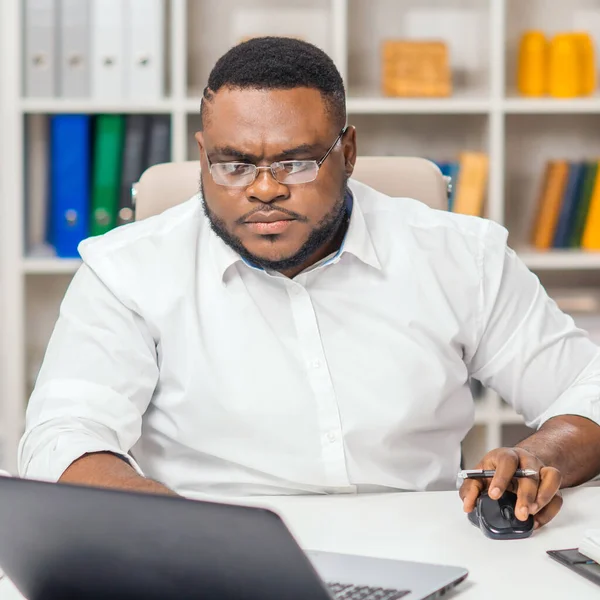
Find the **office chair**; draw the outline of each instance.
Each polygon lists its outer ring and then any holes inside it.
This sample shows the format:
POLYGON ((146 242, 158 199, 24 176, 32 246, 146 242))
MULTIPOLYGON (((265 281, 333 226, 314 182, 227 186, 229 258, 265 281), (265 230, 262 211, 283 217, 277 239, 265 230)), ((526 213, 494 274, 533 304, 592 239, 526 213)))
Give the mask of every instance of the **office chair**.
MULTIPOLYGON (((448 196, 451 184, 448 178, 444 177, 436 165, 427 159, 415 157, 369 157, 363 156, 357 158, 353 178, 366 184, 385 194, 395 197, 407 197, 419 200, 434 208, 445 210, 448 205, 448 196)), ((160 213, 187 200, 197 193, 199 189, 200 166, 198 161, 158 164, 147 169, 134 186, 133 193, 136 220, 141 220, 160 213)))

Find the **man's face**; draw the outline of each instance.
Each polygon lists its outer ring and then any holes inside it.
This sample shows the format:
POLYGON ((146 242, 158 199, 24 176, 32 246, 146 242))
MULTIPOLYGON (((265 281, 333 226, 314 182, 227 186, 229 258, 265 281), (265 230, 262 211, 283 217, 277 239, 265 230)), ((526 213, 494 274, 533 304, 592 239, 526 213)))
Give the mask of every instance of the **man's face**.
POLYGON ((283 271, 297 272, 328 254, 331 242, 343 224, 345 216, 344 191, 355 160, 355 132, 351 127, 321 166, 316 179, 309 183, 285 185, 276 181, 269 170, 260 170, 255 181, 246 187, 228 187, 217 184, 210 173, 206 154, 212 164, 227 162, 246 162, 259 166, 267 166, 276 161, 289 160, 320 160, 341 132, 318 90, 299 87, 291 90, 262 90, 221 88, 207 107, 203 132, 195 134, 200 148, 202 189, 207 216, 218 235, 243 256, 261 265, 283 271))

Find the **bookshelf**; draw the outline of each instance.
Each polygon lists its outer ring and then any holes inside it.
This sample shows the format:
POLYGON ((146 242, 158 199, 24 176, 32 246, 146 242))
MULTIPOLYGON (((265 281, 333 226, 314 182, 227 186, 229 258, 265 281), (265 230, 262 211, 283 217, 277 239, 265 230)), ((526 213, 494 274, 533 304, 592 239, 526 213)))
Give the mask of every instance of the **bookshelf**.
MULTIPOLYGON (((168 96, 158 101, 136 103, 89 100, 22 98, 21 65, 22 29, 21 0, 1 0, 0 11, 0 347, 0 467, 15 470, 17 444, 23 429, 26 400, 55 320, 62 296, 80 262, 72 260, 26 256, 24 252, 26 149, 24 123, 27 116, 66 113, 143 113, 171 115, 171 158, 176 161, 197 158, 193 133, 198 127, 201 92, 213 63, 242 34, 276 33, 301 36, 322 46, 333 57, 347 83, 349 122, 357 127, 361 154, 414 154, 442 160, 466 149, 487 151, 491 166, 485 215, 509 227, 512 243, 530 268, 553 287, 577 286, 593 290, 600 286, 600 254, 571 251, 534 252, 526 245, 526 235, 545 158, 600 155, 600 142, 595 133, 600 123, 600 95, 576 100, 529 99, 517 97, 514 87, 516 47, 522 30, 541 27, 549 33, 578 26, 590 31, 600 40, 600 14, 596 0, 527 0, 267 0, 167 0, 166 42, 167 58, 165 66, 168 96), (380 96, 379 47, 382 40, 391 37, 441 36, 450 43, 455 87, 449 99, 399 99, 380 96)), ((474 427, 464 444, 466 463, 470 465, 487 450, 527 435, 520 418, 489 390, 477 401, 474 427)))

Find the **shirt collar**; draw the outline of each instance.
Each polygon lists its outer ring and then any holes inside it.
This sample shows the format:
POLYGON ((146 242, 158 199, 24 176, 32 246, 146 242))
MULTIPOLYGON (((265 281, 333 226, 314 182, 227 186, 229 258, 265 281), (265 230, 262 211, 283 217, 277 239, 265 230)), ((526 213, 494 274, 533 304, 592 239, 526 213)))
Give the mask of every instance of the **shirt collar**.
POLYGON ((221 282, 225 284, 225 276, 228 269, 238 262, 242 260, 241 256, 226 244, 210 227, 207 219, 207 223, 210 239, 209 244, 209 248, 217 274, 221 282))
POLYGON ((373 243, 361 206, 361 194, 363 190, 354 188, 351 192, 352 209, 348 230, 337 255, 332 260, 336 262, 345 252, 353 255, 364 263, 376 269, 381 270, 382 266, 377 256, 373 243))
MULTIPOLYGON (((382 268, 374 247, 360 203, 360 195, 362 190, 356 189, 349 191, 347 200, 351 214, 348 229, 338 252, 324 264, 337 263, 345 252, 353 255, 364 263, 379 270, 382 268)), ((210 229, 211 240, 210 245, 214 263, 221 281, 224 281, 225 275, 228 269, 238 262, 242 262, 250 268, 261 269, 260 267, 250 264, 224 242, 210 229)))

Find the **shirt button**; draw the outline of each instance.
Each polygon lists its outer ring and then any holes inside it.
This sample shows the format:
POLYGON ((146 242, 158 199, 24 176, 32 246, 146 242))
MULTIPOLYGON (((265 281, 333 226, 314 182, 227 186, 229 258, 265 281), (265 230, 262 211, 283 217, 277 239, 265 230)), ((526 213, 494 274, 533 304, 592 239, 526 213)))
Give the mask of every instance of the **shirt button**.
POLYGON ((316 369, 320 368, 321 364, 322 363, 318 360, 313 360, 312 362, 311 360, 310 366, 315 369, 316 369))
POLYGON ((296 296, 300 295, 302 292, 302 288, 299 286, 294 286, 292 289, 292 294, 296 296))
POLYGON ((332 443, 336 441, 337 437, 335 433, 336 432, 329 432, 327 436, 328 441, 332 443))

